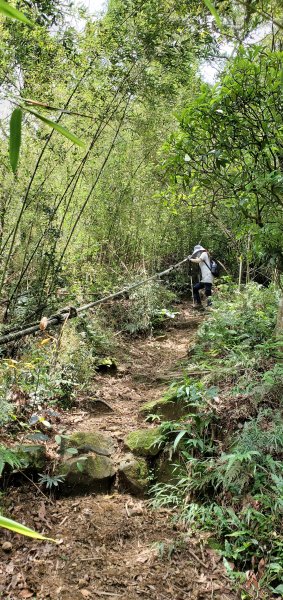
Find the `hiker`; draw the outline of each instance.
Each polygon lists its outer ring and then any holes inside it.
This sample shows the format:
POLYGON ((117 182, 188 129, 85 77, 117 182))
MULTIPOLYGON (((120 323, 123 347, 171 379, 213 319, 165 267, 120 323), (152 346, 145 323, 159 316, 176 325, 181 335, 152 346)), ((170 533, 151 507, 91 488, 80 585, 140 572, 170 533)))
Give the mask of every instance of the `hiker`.
POLYGON ((211 261, 209 253, 204 247, 199 244, 194 247, 193 252, 189 257, 189 261, 199 264, 201 272, 201 281, 197 283, 193 286, 193 294, 194 300, 198 309, 202 307, 201 299, 199 292, 200 289, 205 289, 205 293, 207 300, 207 306, 210 306, 211 304, 212 287, 214 278, 211 271, 211 261))

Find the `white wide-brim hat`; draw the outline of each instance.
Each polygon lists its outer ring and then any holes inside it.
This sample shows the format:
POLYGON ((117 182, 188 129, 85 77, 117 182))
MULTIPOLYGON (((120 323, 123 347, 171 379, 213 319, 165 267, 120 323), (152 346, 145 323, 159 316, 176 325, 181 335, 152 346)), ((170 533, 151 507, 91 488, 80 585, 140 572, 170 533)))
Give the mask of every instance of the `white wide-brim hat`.
POLYGON ((198 244, 194 248, 191 256, 194 257, 194 255, 200 252, 206 251, 204 250, 206 249, 202 246, 198 244))

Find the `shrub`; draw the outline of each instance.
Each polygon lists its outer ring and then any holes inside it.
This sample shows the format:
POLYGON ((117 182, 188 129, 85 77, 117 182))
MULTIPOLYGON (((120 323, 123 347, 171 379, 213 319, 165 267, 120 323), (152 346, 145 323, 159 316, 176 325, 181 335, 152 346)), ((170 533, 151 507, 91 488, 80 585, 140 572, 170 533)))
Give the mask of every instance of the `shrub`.
POLYGON ((178 508, 178 517, 192 529, 205 529, 213 535, 213 545, 219 549, 226 561, 232 561, 236 571, 253 570, 263 586, 277 593, 282 592, 283 568, 283 530, 282 525, 283 503, 283 429, 282 408, 283 370, 277 356, 282 356, 282 348, 273 334, 276 320, 278 296, 272 286, 268 290, 252 283, 241 294, 233 287, 233 294, 227 295, 227 289, 220 291, 219 298, 214 301, 214 309, 200 329, 194 355, 195 368, 200 372, 208 369, 210 379, 218 371, 219 396, 228 403, 215 413, 212 393, 217 394, 215 388, 207 389, 207 376, 200 381, 185 381, 172 389, 174 394, 189 398, 194 389, 195 401, 191 407, 188 423, 184 427, 184 421, 163 424, 163 435, 167 435, 167 444, 171 444, 172 451, 178 446, 184 467, 177 483, 154 485, 152 489, 152 506, 174 506, 178 508), (236 413, 229 415, 237 421, 237 404, 234 397, 243 392, 247 410, 244 423, 240 422, 238 432, 223 440, 221 436, 221 427, 226 429, 225 413, 236 413), (249 405, 252 411, 253 417, 249 417, 249 405), (230 380, 226 376, 229 371, 232 376, 230 380))

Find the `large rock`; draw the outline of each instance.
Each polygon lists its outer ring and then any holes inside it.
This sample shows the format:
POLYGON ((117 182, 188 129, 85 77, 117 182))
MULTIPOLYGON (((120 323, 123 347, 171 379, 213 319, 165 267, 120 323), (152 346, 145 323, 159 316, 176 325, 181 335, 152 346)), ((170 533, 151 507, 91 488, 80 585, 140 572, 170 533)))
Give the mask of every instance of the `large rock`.
POLYGON ((127 448, 136 455, 152 457, 157 455, 164 444, 161 438, 160 429, 158 428, 153 428, 149 429, 144 429, 136 430, 128 434, 124 440, 124 443, 127 448))
POLYGON ((174 396, 167 396, 156 400, 150 401, 142 405, 140 409, 140 414, 144 417, 153 414, 158 415, 161 419, 168 420, 178 420, 190 412, 189 408, 186 402, 182 399, 178 399, 174 396))
POLYGON ((97 492, 97 493, 109 491, 113 482, 116 472, 111 460, 108 457, 92 454, 84 456, 76 456, 69 459, 64 459, 63 463, 60 465, 59 474, 65 476, 64 484, 61 489, 62 493, 84 493, 97 492))
POLYGON ((109 456, 114 452, 114 444, 112 438, 96 431, 84 432, 79 431, 63 438, 61 445, 62 462, 59 467, 57 474, 65 476, 64 483, 61 488, 62 493, 74 493, 78 494, 88 492, 107 492, 111 487, 116 471, 109 456), (77 454, 68 452, 72 450, 77 449, 77 454))
POLYGON ((149 469, 147 463, 145 459, 140 457, 138 458, 131 454, 127 454, 129 455, 125 455, 119 466, 118 473, 119 471, 119 480, 123 487, 132 494, 139 496, 144 496, 148 490, 149 480, 149 469))
POLYGON ((97 450, 101 451, 102 453, 105 452, 105 456, 110 456, 114 451, 114 445, 113 440, 110 436, 106 436, 101 433, 96 431, 86 432, 81 432, 79 431, 63 438, 62 437, 61 450, 61 454, 66 454, 67 448, 74 448, 78 449, 80 454, 88 454, 97 450))

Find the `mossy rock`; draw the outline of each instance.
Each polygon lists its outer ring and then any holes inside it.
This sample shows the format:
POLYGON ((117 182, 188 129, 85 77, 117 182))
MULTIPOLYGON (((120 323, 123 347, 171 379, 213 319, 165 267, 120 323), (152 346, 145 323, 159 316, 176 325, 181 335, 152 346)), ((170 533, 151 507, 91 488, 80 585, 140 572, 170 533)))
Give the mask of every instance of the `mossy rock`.
POLYGON ((124 457, 119 466, 119 481, 124 488, 132 494, 138 496, 143 496, 147 493, 148 489, 149 481, 149 469, 147 463, 145 459, 140 457, 138 458, 130 454, 124 457))
POLYGON ((136 455, 143 456, 147 456, 151 457, 156 456, 159 452, 162 446, 160 438, 160 428, 143 429, 136 430, 128 434, 124 440, 124 443, 127 448, 136 455))
POLYGON ((61 453, 64 454, 68 448, 77 448, 75 449, 86 447, 97 449, 105 451, 107 455, 111 455, 114 451, 114 445, 113 440, 110 436, 106 436, 101 433, 96 431, 86 432, 81 432, 79 431, 63 438, 61 445, 61 453))
POLYGON ((24 469, 30 469, 36 471, 40 471, 45 467, 47 460, 45 449, 44 445, 38 445, 27 444, 23 445, 20 445, 14 448, 16 452, 18 457, 23 460, 25 464, 24 469))
POLYGON ((91 455, 81 457, 73 457, 70 459, 65 459, 63 463, 60 466, 58 475, 64 475, 65 477, 64 483, 61 488, 61 492, 64 494, 74 494, 91 493, 95 492, 98 493, 110 491, 116 472, 111 460, 107 456, 91 455))
POLYGON ((154 472, 155 478, 157 483, 176 484, 184 474, 183 471, 183 463, 181 462, 179 453, 174 453, 171 458, 168 452, 164 450, 157 459, 155 466, 154 472))
POLYGON ((161 419, 168 420, 178 420, 189 413, 189 409, 186 402, 181 399, 177 399, 173 396, 164 397, 156 400, 150 401, 142 405, 140 409, 140 414, 144 417, 153 414, 158 415, 161 419))

